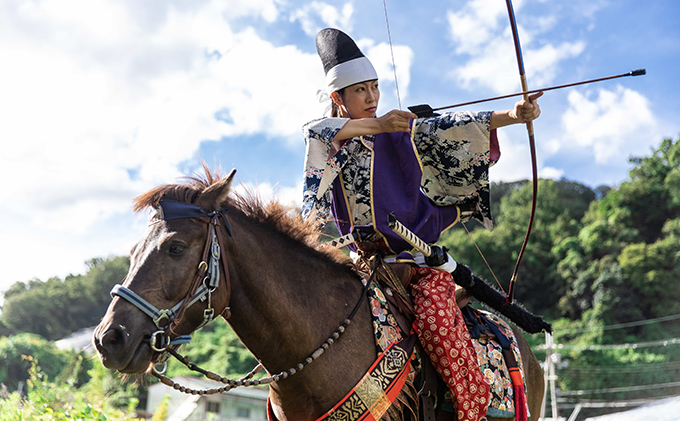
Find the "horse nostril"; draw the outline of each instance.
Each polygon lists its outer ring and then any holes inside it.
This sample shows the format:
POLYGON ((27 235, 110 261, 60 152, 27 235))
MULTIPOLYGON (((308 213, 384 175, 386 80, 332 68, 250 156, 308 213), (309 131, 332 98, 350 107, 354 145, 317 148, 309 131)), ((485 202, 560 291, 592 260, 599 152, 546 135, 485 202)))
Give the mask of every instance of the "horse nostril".
POLYGON ((96 341, 97 349, 109 353, 115 353, 119 351, 124 347, 126 340, 126 335, 124 335, 120 328, 112 327, 104 333, 98 341, 96 341))

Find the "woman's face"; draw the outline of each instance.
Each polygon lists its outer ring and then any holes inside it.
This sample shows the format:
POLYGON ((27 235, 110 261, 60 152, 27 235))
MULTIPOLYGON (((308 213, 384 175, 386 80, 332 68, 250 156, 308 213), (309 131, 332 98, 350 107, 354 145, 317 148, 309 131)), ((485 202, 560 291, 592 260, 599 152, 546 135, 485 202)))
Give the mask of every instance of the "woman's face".
MULTIPOLYGON (((342 102, 338 105, 342 105, 343 111, 348 112, 350 117, 355 119, 364 118, 375 118, 380 94, 377 80, 373 80, 352 85, 344 89, 342 96, 342 102)), ((339 100, 340 95, 337 96, 339 100)))

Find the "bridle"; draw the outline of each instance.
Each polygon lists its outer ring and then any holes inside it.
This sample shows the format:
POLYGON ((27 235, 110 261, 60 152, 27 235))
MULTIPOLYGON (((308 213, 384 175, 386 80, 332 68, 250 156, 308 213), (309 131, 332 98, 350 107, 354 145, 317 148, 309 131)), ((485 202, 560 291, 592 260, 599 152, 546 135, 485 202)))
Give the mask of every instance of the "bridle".
POLYGON ((172 348, 190 342, 191 335, 178 336, 173 339, 168 338, 181 321, 187 308, 197 302, 207 300, 208 304, 204 312, 204 319, 197 329, 202 327, 213 319, 214 315, 211 299, 211 295, 220 284, 220 261, 225 275, 226 305, 221 314, 227 320, 230 316, 231 283, 225 254, 220 252, 223 248, 223 239, 219 227, 221 219, 228 234, 232 237, 232 231, 226 217, 226 209, 209 212, 199 206, 183 202, 168 200, 160 200, 150 223, 155 223, 165 220, 192 218, 207 221, 208 231, 202 259, 198 265, 196 275, 189 290, 183 299, 172 308, 160 310, 131 290, 119 284, 114 286, 111 292, 112 297, 118 296, 126 300, 146 314, 153 320, 158 330, 151 335, 150 345, 153 350, 161 353, 160 361, 164 361, 168 353, 192 370, 199 372, 210 379, 225 384, 223 387, 203 390, 192 390, 176 383, 163 374, 165 369, 159 370, 154 366, 151 371, 152 375, 168 386, 187 394, 200 395, 222 393, 237 387, 263 385, 284 379, 297 373, 320 356, 343 334, 365 299, 369 288, 381 263, 381 256, 376 256, 361 296, 347 319, 310 355, 296 366, 265 378, 251 380, 254 375, 264 367, 260 364, 246 376, 239 380, 233 380, 200 368, 190 362, 188 357, 181 356, 172 348))
POLYGON ((223 246, 222 232, 219 228, 221 220, 224 225, 228 234, 232 235, 231 228, 226 218, 226 210, 222 209, 212 212, 208 212, 199 206, 183 202, 161 199, 150 222, 151 224, 166 220, 193 218, 207 222, 208 232, 201 260, 197 267, 196 274, 188 291, 183 299, 169 309, 158 309, 133 291, 119 284, 115 285, 110 293, 112 297, 118 296, 126 300, 150 317, 158 330, 152 334, 149 342, 152 350, 164 353, 169 346, 189 343, 192 335, 184 335, 169 339, 171 335, 182 320, 187 308, 199 302, 207 301, 207 307, 204 311, 202 323, 196 329, 204 326, 214 318, 215 311, 212 305, 212 294, 220 284, 220 261, 222 263, 225 279, 226 297, 226 305, 222 313, 225 318, 229 318, 231 314, 229 304, 231 292, 231 285, 228 267, 225 254, 221 253, 223 246))

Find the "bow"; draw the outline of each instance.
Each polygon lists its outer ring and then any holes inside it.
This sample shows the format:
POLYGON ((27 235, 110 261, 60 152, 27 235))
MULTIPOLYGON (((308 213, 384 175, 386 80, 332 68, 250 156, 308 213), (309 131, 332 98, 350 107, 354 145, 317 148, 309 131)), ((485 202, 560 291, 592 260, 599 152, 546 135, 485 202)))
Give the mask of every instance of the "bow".
MULTIPOLYGON (((422 118, 432 117, 435 111, 506 98, 518 95, 522 95, 524 99, 528 102, 530 93, 558 89, 630 76, 638 76, 646 74, 645 68, 617 75, 566 84, 530 91, 528 87, 515 15, 511 0, 506 0, 520 77, 521 89, 520 93, 505 95, 436 108, 433 109, 430 105, 425 104, 408 107, 410 111, 422 118)), ((538 179, 533 122, 526 123, 529 140, 532 168, 532 196, 531 209, 527 231, 514 268, 506 298, 508 304, 512 304, 515 286, 521 261, 526 249, 534 221, 537 201, 537 187, 538 179)), ((392 52, 392 44, 387 11, 386 0, 383 0, 383 4, 390 48, 392 52)), ((394 57, 392 53, 392 61, 399 105, 401 109, 394 57)), ((487 262, 488 269, 493 272, 487 262)), ((482 258, 486 261, 482 253, 482 258)))
MULTIPOLYGON (((530 235, 535 215, 537 196, 537 169, 535 145, 533 124, 531 121, 526 124, 529 140, 532 168, 532 198, 530 218, 525 237, 515 265, 506 299, 509 304, 513 303, 514 289, 520 264, 526 248, 530 235)), ((528 101, 528 87, 521 48, 513 6, 511 0, 506 0, 515 49, 516 56, 520 75, 521 87, 524 99, 528 101)))

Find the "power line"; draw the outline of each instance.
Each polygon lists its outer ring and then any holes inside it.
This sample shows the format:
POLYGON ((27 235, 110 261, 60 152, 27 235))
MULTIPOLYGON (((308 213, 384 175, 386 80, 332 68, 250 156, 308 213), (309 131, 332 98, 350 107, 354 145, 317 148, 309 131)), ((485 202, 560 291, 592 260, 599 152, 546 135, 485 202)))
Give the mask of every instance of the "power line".
POLYGON ((630 322, 605 326, 581 329, 554 330, 556 334, 584 333, 587 332, 603 330, 611 330, 624 328, 645 325, 680 319, 680 314, 667 316, 651 319, 647 319, 634 322, 630 322))
POLYGON ((557 369, 561 372, 584 372, 583 374, 601 375, 600 372, 611 373, 631 373, 644 371, 649 372, 661 369, 662 370, 671 370, 680 368, 680 362, 667 362, 665 363, 644 363, 637 366, 610 365, 606 366, 570 366, 557 369))
POLYGON ((644 390, 655 389, 680 386, 680 381, 670 383, 658 384, 646 385, 623 387, 612 388, 596 390, 584 390, 562 391, 558 392, 558 396, 579 396, 593 394, 611 393, 624 392, 644 390))
POLYGON ((587 401, 575 403, 561 403, 559 406, 560 409, 566 409, 573 408, 577 406, 592 408, 600 408, 621 407, 638 406, 646 404, 655 402, 665 398, 676 397, 674 395, 657 398, 641 399, 618 401, 614 401, 610 402, 606 401, 587 401))
MULTIPOLYGON (((605 345, 575 345, 555 344, 550 347, 557 352, 560 350, 591 350, 596 351, 600 350, 623 349, 633 349, 660 346, 680 345, 680 338, 671 338, 673 339, 668 339, 653 341, 634 343, 629 343, 605 345)), ((540 345, 535 348, 542 350, 547 349, 547 345, 540 345)))

